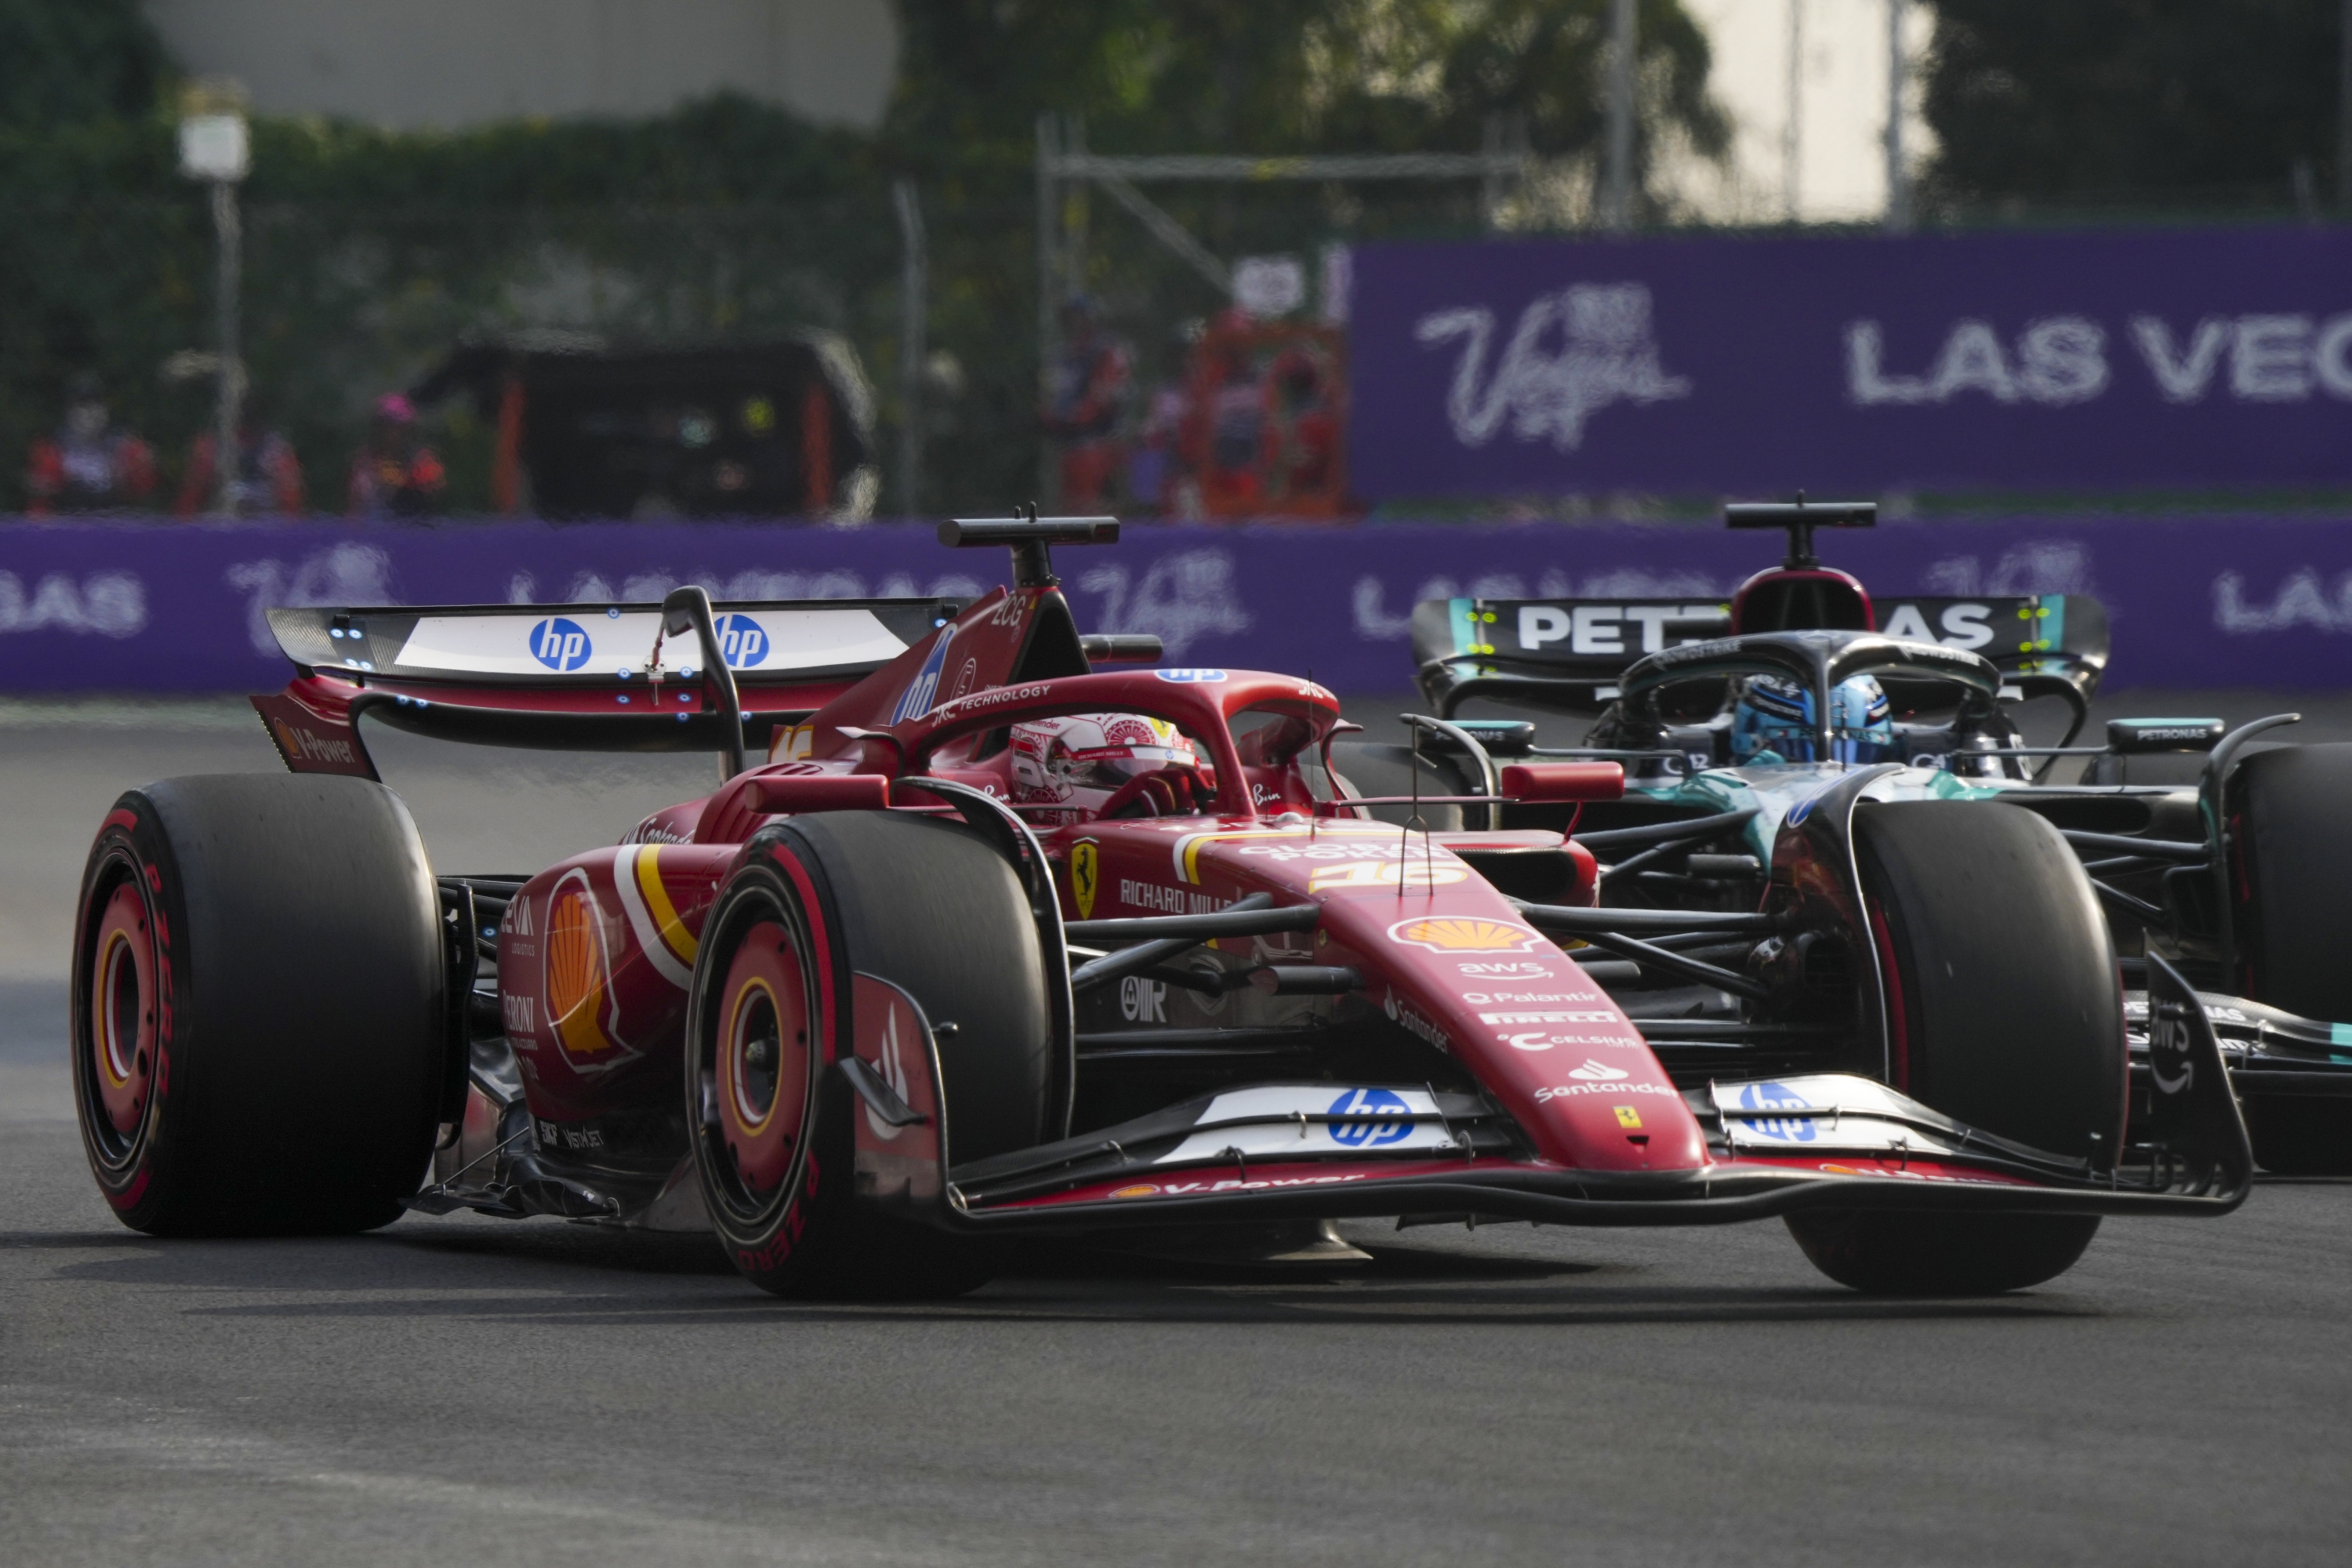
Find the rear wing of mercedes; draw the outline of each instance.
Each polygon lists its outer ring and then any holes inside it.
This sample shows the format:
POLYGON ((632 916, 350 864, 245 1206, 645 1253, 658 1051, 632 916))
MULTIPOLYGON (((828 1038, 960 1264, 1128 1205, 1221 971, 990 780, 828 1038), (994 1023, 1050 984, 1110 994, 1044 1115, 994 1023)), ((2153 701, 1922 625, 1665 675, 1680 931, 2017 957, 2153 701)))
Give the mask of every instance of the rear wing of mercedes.
MULTIPOLYGON (((1669 647, 1726 636, 1732 629, 1728 603, 1692 598, 1555 599, 1452 598, 1422 602, 1412 612, 1412 640, 1420 688, 1444 717, 1473 698, 1575 710, 1594 710, 1614 700, 1619 678, 1637 659, 1669 647)), ((2095 690, 2110 653, 2107 618, 2098 601, 2078 594, 2013 596, 1913 596, 1874 599, 1878 630, 1885 635, 1975 652, 1993 662, 2021 696, 2071 695, 2086 702, 2095 690)))

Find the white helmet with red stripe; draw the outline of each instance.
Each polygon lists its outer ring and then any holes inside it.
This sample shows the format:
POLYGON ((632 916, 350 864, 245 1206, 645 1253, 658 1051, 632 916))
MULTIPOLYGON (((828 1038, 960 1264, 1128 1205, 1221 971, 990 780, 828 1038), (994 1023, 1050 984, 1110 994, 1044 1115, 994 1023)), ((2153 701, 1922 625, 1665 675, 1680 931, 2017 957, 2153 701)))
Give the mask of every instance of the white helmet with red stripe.
POLYGON ((1016 804, 1063 808, 1063 821, 1081 821, 1099 813, 1106 803, 1131 780, 1172 767, 1199 769, 1201 761, 1190 740, 1171 722, 1137 714, 1099 713, 1040 720, 1013 725, 1010 737, 1013 799, 1016 804))

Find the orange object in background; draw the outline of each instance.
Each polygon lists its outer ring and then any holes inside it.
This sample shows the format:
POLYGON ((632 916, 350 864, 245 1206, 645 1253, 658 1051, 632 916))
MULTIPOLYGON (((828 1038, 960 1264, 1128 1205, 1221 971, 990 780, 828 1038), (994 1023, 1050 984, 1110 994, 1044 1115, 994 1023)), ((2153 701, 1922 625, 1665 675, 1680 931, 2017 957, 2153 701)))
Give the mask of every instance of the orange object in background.
POLYGON ((1344 339, 1335 327, 1256 321, 1229 310, 1203 336, 1191 357, 1188 423, 1180 446, 1205 516, 1230 518, 1258 516, 1329 517, 1343 511, 1346 495, 1344 437, 1346 384, 1344 339))
POLYGON ((501 515, 515 516, 520 509, 521 445, 528 398, 520 374, 510 371, 504 380, 499 406, 497 443, 490 480, 493 508, 501 515))
POLYGON ((802 441, 806 514, 813 517, 824 516, 831 508, 834 486, 831 460, 833 447, 831 411, 825 387, 813 382, 803 395, 802 412, 802 441))

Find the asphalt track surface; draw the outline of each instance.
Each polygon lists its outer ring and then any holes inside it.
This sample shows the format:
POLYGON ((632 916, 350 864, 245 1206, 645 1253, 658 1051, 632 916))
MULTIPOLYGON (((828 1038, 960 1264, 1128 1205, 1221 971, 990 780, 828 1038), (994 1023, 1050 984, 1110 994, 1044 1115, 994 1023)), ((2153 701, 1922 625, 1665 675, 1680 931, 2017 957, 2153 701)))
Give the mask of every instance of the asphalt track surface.
MULTIPOLYGON (((0 1562, 10 1563, 2341 1563, 2352 1531, 2352 1183, 2269 1181, 2229 1220, 2110 1222, 2081 1265, 2046 1288, 1990 1301, 1872 1302, 1820 1279, 1777 1224, 1663 1232, 1345 1227, 1374 1261, 1321 1276, 1235 1272, 1070 1250, 1032 1253, 979 1294, 941 1307, 794 1307, 753 1293, 705 1243, 455 1215, 336 1241, 158 1243, 118 1226, 84 1173, 63 1071, 65 925, 87 837, 119 787, 164 773, 275 765, 256 727, 228 709, 33 710, 0 707, 0 1562)), ((444 867, 502 869, 614 837, 645 807, 698 786, 707 763, 432 755, 390 746, 386 761, 444 867)), ((2246 717, 2296 705, 2239 694, 2126 699, 2116 710, 2246 717)), ((2352 738, 2352 702, 2305 703, 2314 740, 2352 738)))

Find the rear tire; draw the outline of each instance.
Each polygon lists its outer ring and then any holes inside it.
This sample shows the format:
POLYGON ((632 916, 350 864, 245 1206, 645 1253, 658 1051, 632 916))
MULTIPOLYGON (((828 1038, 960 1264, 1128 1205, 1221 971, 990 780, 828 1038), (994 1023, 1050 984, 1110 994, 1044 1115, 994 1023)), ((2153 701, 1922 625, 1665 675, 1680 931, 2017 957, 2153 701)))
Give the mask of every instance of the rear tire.
POLYGON ((131 1227, 156 1235, 357 1232, 390 1223, 423 1178, 438 1121, 446 1056, 446 963, 437 893, 423 844, 404 805, 382 784, 343 776, 248 774, 168 779, 122 795, 100 829, 86 868, 76 923, 70 1049, 79 1119, 90 1167, 115 1214, 131 1227))
POLYGON ((889 812, 843 812, 801 817, 754 837, 708 921, 688 1024, 686 1092, 697 1167, 710 1218, 736 1267, 762 1289, 791 1298, 929 1299, 961 1294, 986 1282, 989 1260, 970 1240, 871 1207, 853 1192, 855 1092, 832 1065, 852 1052, 851 973, 889 979, 913 996, 934 1024, 958 1026, 940 1046, 951 1158, 960 1163, 1034 1145, 1046 1139, 1053 1030, 1043 955, 1027 900, 1012 868, 979 834, 959 825, 889 812))
MULTIPOLYGON (((2061 1155, 2111 1159, 2120 1144, 2128 1089, 2121 996, 2107 925, 2078 861, 2060 834, 2039 816, 1992 803, 1927 801, 1864 805, 1854 813, 1854 838, 1873 931, 1895 1007, 1892 1087, 1979 1130, 2061 1155)), ((2033 1286, 2071 1268, 2097 1229, 2097 1216, 1904 1214, 1827 1211, 1789 1216, 1789 1226, 1810 1259, 1838 1282, 1879 1294, 1990 1294, 2033 1286)))
MULTIPOLYGON (((2327 1023, 2352 1023, 2352 911, 2342 893, 2352 875, 2352 834, 2345 826, 2345 803, 2352 798, 2352 743, 2284 747, 2253 754, 2242 764, 2236 780, 2245 820, 2238 834, 2244 893, 2239 907, 2239 946, 2248 996, 2302 1016, 2327 1023)), ((2293 1100, 2265 1096, 2246 1104, 2249 1132, 2258 1163, 2284 1174, 2352 1174, 2352 1099, 2293 1100)))

